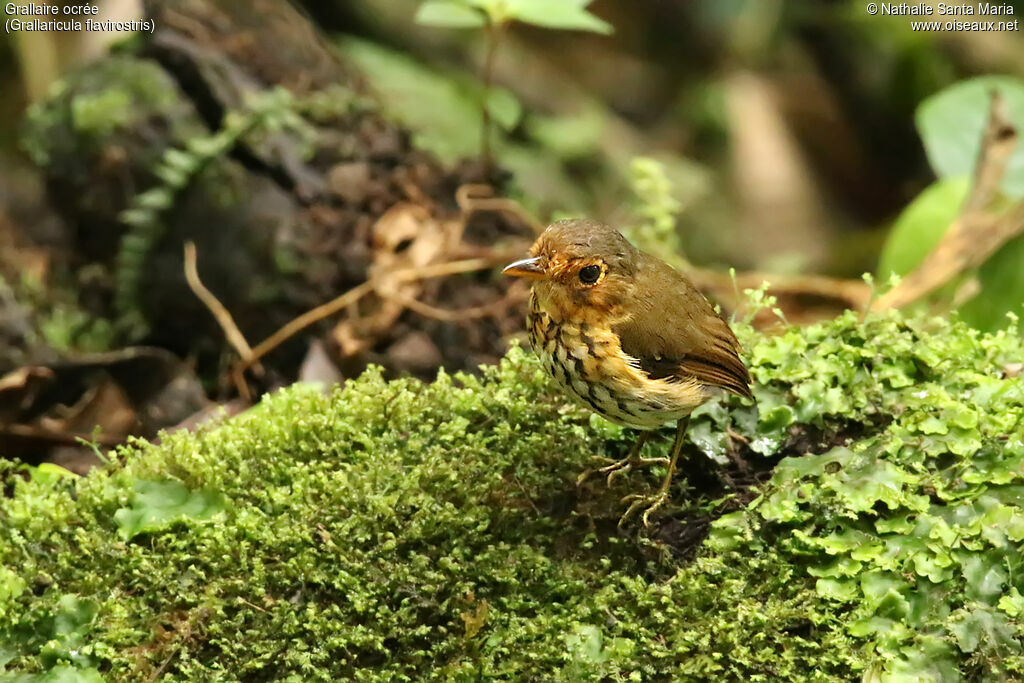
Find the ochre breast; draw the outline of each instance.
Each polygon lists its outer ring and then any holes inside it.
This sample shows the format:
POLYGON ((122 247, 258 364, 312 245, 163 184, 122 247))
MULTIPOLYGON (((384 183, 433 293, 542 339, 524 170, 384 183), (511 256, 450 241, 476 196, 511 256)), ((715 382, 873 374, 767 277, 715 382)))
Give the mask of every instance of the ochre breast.
POLYGON ((700 382, 692 378, 652 379, 641 369, 639 361, 623 352, 618 336, 609 330, 577 321, 556 321, 542 309, 535 295, 531 295, 528 319, 531 344, 550 374, 576 399, 612 422, 641 429, 651 429, 684 416, 707 399, 709 393, 700 382))

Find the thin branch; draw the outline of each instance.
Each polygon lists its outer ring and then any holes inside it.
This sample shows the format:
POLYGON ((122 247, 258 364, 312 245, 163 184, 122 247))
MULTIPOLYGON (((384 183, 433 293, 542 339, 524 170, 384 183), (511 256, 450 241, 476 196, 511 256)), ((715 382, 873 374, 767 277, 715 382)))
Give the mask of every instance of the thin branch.
POLYGON ((510 258, 509 254, 502 253, 488 256, 427 265, 397 270, 387 274, 388 278, 398 282, 408 282, 482 270, 504 263, 510 258))
POLYGON ((693 268, 685 272, 699 289, 714 292, 723 297, 733 296, 739 304, 741 298, 740 292, 747 289, 756 289, 765 282, 769 283, 768 292, 775 295, 800 296, 811 296, 840 301, 855 310, 863 310, 868 304, 871 290, 866 283, 861 280, 835 278, 817 275, 785 275, 757 272, 737 272, 735 280, 727 273, 703 268, 693 268))
POLYGON ((148 679, 150 683, 157 681, 177 654, 180 652, 184 645, 184 643, 179 643, 167 656, 156 670, 152 674, 148 679))
POLYGON ((395 293, 385 297, 415 312, 424 317, 449 322, 467 320, 496 315, 501 309, 507 307, 510 303, 510 297, 504 297, 488 304, 456 310, 451 310, 437 307, 414 298, 395 293))
MULTIPOLYGON (((252 350, 244 336, 239 329, 228 310, 202 282, 197 271, 197 259, 195 245, 191 240, 184 244, 184 269, 187 282, 193 292, 211 312, 223 331, 228 341, 243 359, 251 358, 252 350)), ((262 375, 264 371, 263 367, 258 363, 254 363, 253 368, 258 375, 262 375)))
POLYGON ((338 297, 299 316, 286 324, 256 346, 248 357, 242 359, 236 367, 236 371, 243 371, 247 369, 260 358, 303 329, 355 303, 365 295, 374 290, 374 282, 367 280, 338 297))
POLYGON ((510 214, 530 226, 536 234, 542 233, 546 226, 528 212, 519 203, 514 200, 507 198, 489 196, 485 197, 473 197, 472 193, 481 192, 491 195, 494 189, 489 186, 481 184, 466 184, 459 187, 456 192, 456 203, 467 217, 478 211, 491 211, 510 214))
POLYGON ((962 215, 987 211, 1000 193, 1000 188, 1009 160, 1013 153, 1017 142, 1017 132, 1007 116, 1005 102, 998 91, 992 90, 989 111, 973 179, 973 186, 970 194, 961 210, 962 215))
POLYGON ((913 271, 908 274, 897 286, 873 302, 872 309, 899 308, 917 300, 942 286, 968 269, 982 264, 1004 244, 1024 231, 1024 202, 1017 202, 999 213, 993 206, 1000 193, 1000 186, 1009 160, 1017 143, 1018 134, 1006 117, 1002 98, 994 91, 971 190, 959 214, 938 244, 913 271))
POLYGON ((482 125, 481 156, 488 172, 492 166, 491 136, 493 127, 490 105, 493 87, 493 77, 494 65, 501 35, 501 25, 496 25, 493 21, 488 20, 486 32, 487 45, 481 77, 483 86, 482 125))
POLYGON ((250 356, 241 360, 232 372, 236 377, 259 359, 288 339, 307 327, 356 303, 363 297, 376 289, 377 280, 385 277, 394 282, 407 282, 487 269, 507 260, 508 254, 496 254, 491 256, 422 266, 397 270, 364 282, 332 300, 301 315, 291 321, 254 347, 250 356))

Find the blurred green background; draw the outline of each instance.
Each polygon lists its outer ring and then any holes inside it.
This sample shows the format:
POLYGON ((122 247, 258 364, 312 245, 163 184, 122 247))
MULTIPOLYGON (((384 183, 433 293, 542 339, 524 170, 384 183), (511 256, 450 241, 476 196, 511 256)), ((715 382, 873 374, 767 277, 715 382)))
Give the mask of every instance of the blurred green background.
MULTIPOLYGON (((504 33, 494 64, 494 80, 500 91, 496 160, 514 174, 513 186, 523 202, 545 218, 557 212, 585 213, 612 221, 622 220, 629 208, 631 159, 649 155, 663 162, 680 210, 679 230, 685 252, 693 262, 784 272, 807 271, 853 276, 875 269, 881 244, 895 216, 934 178, 914 125, 915 108, 925 98, 958 81, 978 74, 1024 74, 1024 37, 1019 30, 990 32, 912 31, 910 16, 869 16, 862 1, 650 0, 629 3, 597 0, 587 8, 615 28, 612 34, 551 30, 516 22, 504 33)), ((452 163, 480 152, 480 77, 488 40, 484 31, 419 25, 414 19, 420 0, 308 0, 303 7, 346 55, 363 69, 370 84, 387 102, 390 112, 415 131, 417 142, 452 163)), ((41 95, 57 75, 102 52, 103 42, 119 36, 66 34, 0 35, 0 144, 6 156, 16 154, 19 118, 30 99, 41 95)), ((104 14, 126 17, 141 13, 135 2, 99 2, 104 14)), ((1002 3, 1019 12, 1019 3, 1002 3)))

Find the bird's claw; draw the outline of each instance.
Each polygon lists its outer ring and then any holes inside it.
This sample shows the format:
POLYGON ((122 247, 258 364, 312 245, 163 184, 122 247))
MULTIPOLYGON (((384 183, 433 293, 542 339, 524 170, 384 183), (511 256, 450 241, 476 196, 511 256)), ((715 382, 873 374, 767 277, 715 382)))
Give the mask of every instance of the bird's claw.
POLYGON ((668 458, 662 457, 647 458, 641 457, 628 457, 597 470, 597 472, 607 475, 606 486, 611 487, 616 477, 626 474, 632 470, 646 468, 655 465, 667 465, 669 462, 668 458))
POLYGON ((595 455, 591 455, 590 459, 606 465, 599 468, 586 470, 579 474, 576 480, 576 485, 580 486, 592 475, 596 473, 603 473, 606 469, 616 467, 621 464, 624 460, 616 460, 610 457, 595 455))
POLYGON ((601 456, 593 456, 594 458, 610 464, 595 470, 589 470, 580 474, 577 480, 577 485, 582 484, 590 475, 598 473, 606 476, 606 485, 610 488, 616 478, 636 469, 646 468, 655 465, 669 465, 669 459, 664 457, 647 458, 635 456, 630 456, 619 460, 615 460, 601 456))
POLYGON ((606 480, 606 486, 610 488, 617 476, 626 474, 633 469, 634 463, 628 458, 598 470, 599 473, 607 475, 606 480))
MULTIPOLYGON (((597 469, 586 469, 577 476, 576 483, 577 487, 581 486, 591 475, 598 471, 597 469)), ((601 456, 591 456, 592 459, 603 461, 609 461, 612 459, 601 456)))
POLYGON ((642 515, 642 520, 644 527, 650 527, 650 515, 665 504, 668 500, 668 491, 662 490, 653 495, 634 494, 626 496, 620 501, 623 503, 629 503, 629 506, 620 519, 618 526, 621 527, 638 511, 646 505, 646 509, 642 515))

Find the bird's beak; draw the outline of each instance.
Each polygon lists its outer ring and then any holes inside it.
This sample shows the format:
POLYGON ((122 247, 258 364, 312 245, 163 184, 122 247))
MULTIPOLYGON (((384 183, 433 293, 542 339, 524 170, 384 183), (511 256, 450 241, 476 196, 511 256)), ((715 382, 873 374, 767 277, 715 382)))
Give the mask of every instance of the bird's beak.
POLYGON ((539 279, 545 277, 546 271, 539 264, 541 257, 533 257, 514 262, 510 264, 503 269, 502 273, 509 276, 533 279, 539 279))

